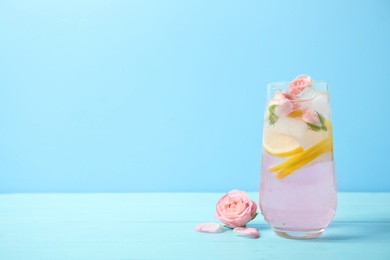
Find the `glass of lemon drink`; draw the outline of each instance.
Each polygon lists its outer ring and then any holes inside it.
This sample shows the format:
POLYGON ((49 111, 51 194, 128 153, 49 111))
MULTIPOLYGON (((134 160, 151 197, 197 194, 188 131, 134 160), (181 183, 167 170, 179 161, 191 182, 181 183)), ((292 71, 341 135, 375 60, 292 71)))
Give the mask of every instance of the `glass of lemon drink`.
POLYGON ((275 232, 282 237, 301 239, 318 237, 323 232, 335 215, 337 204, 337 194, 333 153, 332 129, 329 96, 327 82, 321 81, 313 81, 309 76, 301 75, 291 82, 279 82, 267 84, 267 98, 264 121, 262 166, 260 184, 260 204, 261 212, 264 218, 275 232))

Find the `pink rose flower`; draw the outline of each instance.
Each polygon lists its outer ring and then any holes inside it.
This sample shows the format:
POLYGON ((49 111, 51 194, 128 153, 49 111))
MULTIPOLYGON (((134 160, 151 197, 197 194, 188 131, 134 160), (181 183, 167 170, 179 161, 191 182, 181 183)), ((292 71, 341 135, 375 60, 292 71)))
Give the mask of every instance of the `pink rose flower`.
POLYGON ((274 99, 277 100, 276 104, 278 105, 275 110, 275 114, 278 115, 287 115, 294 110, 298 109, 300 107, 300 103, 296 101, 295 97, 285 91, 281 92, 276 92, 275 95, 274 99))
POLYGON ((313 82, 309 76, 303 75, 299 75, 299 76, 295 78, 292 82, 289 83, 290 91, 288 92, 293 95, 297 95, 302 92, 303 89, 307 87, 312 86, 313 82))
POLYGON ((251 200, 246 192, 237 190, 232 190, 223 196, 218 202, 216 206, 216 212, 215 217, 220 219, 220 221, 230 227, 243 227, 256 216, 257 206, 255 202, 251 200))
POLYGON ((312 109, 308 108, 309 109, 305 109, 302 114, 302 118, 304 122, 309 123, 316 126, 320 126, 322 125, 320 120, 319 117, 318 113, 312 109))

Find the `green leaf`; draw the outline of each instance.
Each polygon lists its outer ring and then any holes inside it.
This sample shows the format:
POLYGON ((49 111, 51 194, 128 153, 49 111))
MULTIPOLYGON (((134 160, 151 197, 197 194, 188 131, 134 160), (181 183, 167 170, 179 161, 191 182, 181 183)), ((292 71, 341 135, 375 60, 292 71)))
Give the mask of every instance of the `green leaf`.
POLYGON ((257 212, 256 212, 251 219, 252 220, 256 218, 258 214, 257 212))
POLYGON ((326 121, 322 114, 320 114, 320 113, 316 111, 316 113, 317 113, 322 126, 325 125, 325 121, 326 121))
POLYGON ((315 132, 319 132, 322 128, 322 126, 319 126, 306 122, 307 126, 308 124, 309 129, 315 131, 315 132))
POLYGON ((275 104, 274 104, 269 107, 269 111, 272 115, 273 114, 275 109, 277 105, 275 104))
POLYGON ((270 125, 274 125, 276 123, 277 119, 277 117, 276 116, 272 116, 271 118, 270 116, 269 122, 270 120, 270 125))
POLYGON ((274 111, 277 105, 275 104, 274 104, 270 106, 269 109, 269 118, 268 118, 270 122, 271 125, 275 124, 278 118, 277 114, 276 116, 274 112, 274 111))
POLYGON ((309 129, 314 131, 317 132, 323 130, 323 131, 327 131, 326 122, 326 120, 323 115, 316 111, 315 111, 317 114, 319 118, 321 125, 319 126, 306 122, 307 126, 308 124, 309 129))

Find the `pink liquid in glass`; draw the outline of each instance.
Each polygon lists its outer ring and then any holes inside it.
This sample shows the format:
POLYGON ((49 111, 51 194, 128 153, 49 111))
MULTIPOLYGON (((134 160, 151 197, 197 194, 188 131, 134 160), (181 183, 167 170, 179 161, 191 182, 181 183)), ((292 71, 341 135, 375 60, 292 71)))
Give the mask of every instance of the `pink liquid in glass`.
POLYGON ((265 219, 274 230, 279 231, 306 231, 310 232, 323 231, 334 217, 337 205, 337 194, 334 170, 334 161, 318 161, 301 168, 283 179, 278 179, 273 176, 274 174, 269 171, 270 167, 277 164, 280 159, 263 152, 263 159, 260 190, 260 203, 261 211, 265 219))

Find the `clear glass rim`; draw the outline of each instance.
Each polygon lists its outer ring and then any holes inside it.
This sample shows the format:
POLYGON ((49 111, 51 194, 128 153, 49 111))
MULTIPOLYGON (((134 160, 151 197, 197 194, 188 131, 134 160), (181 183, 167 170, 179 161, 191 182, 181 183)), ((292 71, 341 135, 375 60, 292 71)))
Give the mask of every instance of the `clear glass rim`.
MULTIPOLYGON (((267 99, 273 99, 275 92, 279 91, 288 90, 290 82, 287 82, 282 81, 278 82, 272 82, 267 84, 267 99)), ((328 83, 327 81, 319 80, 318 81, 314 81, 312 85, 313 88, 319 91, 328 91, 328 83)), ((297 101, 300 102, 305 101, 309 99, 306 99, 304 100, 297 101)), ((313 99, 315 97, 314 95, 313 99)))
MULTIPOLYGON (((281 82, 273 82, 267 83, 267 87, 270 87, 275 85, 278 86, 278 85, 282 86, 286 86, 287 84, 287 86, 292 82, 279 81, 281 82)), ((322 80, 315 80, 317 81, 313 81, 313 86, 316 85, 326 85, 327 87, 328 83, 329 82, 322 80)))

